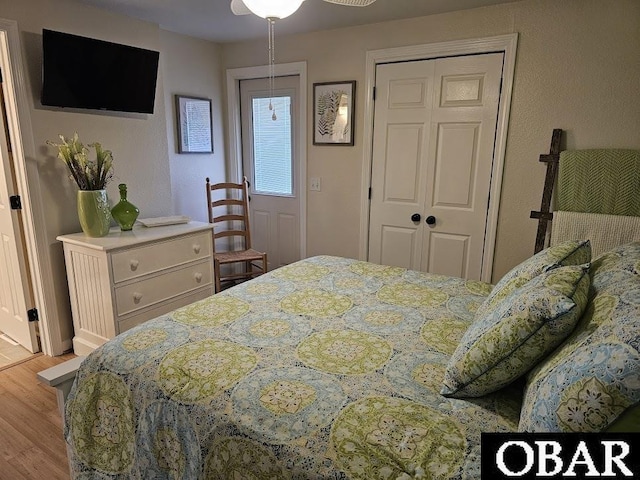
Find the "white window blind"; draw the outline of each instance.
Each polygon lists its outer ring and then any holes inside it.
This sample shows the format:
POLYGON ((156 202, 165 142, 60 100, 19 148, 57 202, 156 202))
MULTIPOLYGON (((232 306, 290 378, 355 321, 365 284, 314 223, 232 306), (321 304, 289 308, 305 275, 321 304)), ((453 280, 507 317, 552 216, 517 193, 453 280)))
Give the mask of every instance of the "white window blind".
POLYGON ((279 195, 293 195, 292 170, 292 131, 290 109, 291 97, 287 96, 268 98, 252 98, 253 126, 254 178, 255 184, 253 188, 256 193, 279 195), (272 119, 273 111, 268 108, 270 100, 275 109, 277 120, 272 119))

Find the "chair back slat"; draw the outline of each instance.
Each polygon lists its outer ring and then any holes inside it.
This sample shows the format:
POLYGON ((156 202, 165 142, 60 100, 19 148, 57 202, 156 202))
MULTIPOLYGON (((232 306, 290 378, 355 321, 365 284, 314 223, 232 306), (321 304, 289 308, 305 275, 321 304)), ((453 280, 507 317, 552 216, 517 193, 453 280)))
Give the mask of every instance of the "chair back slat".
POLYGON ((241 206, 241 208, 244 204, 245 203, 241 200, 231 199, 223 199, 221 200, 217 200, 212 202, 211 207, 214 208, 224 206, 241 206))
POLYGON ((215 217, 214 218, 212 223, 217 223, 231 221, 237 221, 242 222, 244 221, 244 217, 243 215, 235 214, 226 214, 215 217))
POLYGON ((239 183, 223 182, 224 183, 210 184, 211 191, 212 190, 218 190, 233 189, 237 189, 242 190, 244 185, 243 183, 239 183))
POLYGON ((220 238, 237 237, 244 237, 248 236, 246 231, 238 230, 225 230, 225 231, 214 233, 214 238, 216 239, 220 238))

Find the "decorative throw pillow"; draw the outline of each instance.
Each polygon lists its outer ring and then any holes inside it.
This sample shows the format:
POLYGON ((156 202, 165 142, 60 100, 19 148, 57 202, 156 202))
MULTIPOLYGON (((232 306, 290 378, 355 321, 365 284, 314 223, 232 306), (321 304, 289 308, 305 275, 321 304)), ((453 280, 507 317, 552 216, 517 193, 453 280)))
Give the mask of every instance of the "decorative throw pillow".
POLYGON ((575 330, 563 344, 527 374, 519 427, 520 432, 563 432, 638 431, 640 424, 640 241, 612 249, 594 261, 590 272, 592 280, 591 297, 584 315, 575 330))
POLYGON ((539 275, 522 287, 514 291, 498 304, 492 312, 476 320, 466 332, 448 363, 441 392, 445 396, 460 398, 481 396, 496 391, 522 376, 540 360, 556 348, 574 329, 584 310, 588 300, 590 279, 587 265, 555 267, 539 275))
POLYGON ((591 262, 591 246, 589 240, 576 240, 574 241, 567 241, 553 246, 541 251, 519 264, 506 274, 496 285, 477 311, 476 318, 482 318, 494 310, 495 306, 503 300, 511 293, 552 266, 559 265, 564 266, 585 264, 591 262))

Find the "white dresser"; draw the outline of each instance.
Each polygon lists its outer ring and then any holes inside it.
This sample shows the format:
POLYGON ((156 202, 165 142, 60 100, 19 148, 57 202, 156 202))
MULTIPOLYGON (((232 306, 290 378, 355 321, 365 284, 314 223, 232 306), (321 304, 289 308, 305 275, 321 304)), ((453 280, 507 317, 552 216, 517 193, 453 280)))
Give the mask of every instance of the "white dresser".
POLYGON ((105 237, 93 238, 81 233, 62 235, 56 238, 63 242, 74 328, 73 348, 76 355, 86 355, 116 335, 145 321, 213 294, 212 225, 208 223, 191 222, 184 224, 148 228, 136 225, 132 231, 122 232, 117 226, 105 237))

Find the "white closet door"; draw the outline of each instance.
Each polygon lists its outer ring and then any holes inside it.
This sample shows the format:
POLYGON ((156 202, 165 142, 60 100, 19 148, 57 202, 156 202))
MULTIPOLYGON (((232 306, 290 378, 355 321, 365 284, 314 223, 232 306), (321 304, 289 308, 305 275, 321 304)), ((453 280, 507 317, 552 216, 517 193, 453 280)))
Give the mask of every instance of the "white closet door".
POLYGON ((376 95, 374 131, 369 257, 370 261, 441 274, 480 280, 484 244, 502 70, 503 54, 497 53, 379 65, 376 74, 376 95))

